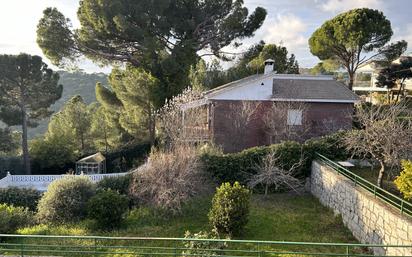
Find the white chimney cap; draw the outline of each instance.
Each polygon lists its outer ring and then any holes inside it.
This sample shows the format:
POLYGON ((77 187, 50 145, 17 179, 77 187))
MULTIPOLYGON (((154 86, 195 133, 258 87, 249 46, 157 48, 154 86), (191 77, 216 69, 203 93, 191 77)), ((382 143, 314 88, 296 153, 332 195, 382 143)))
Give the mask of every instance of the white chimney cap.
POLYGON ((267 63, 272 63, 276 62, 272 59, 268 59, 267 60, 266 59, 264 63, 266 64, 267 63))

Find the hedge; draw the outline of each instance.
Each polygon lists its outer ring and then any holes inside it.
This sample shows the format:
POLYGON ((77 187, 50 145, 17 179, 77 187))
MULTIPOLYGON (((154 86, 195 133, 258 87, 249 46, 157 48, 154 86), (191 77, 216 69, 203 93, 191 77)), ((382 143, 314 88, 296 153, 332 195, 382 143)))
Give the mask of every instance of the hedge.
POLYGON ((218 184, 228 182, 233 183, 238 180, 241 184, 245 184, 251 175, 256 173, 255 167, 269 151, 274 151, 280 158, 280 162, 283 167, 287 169, 300 160, 301 156, 305 159, 304 165, 301 166, 297 172, 296 177, 308 177, 310 173, 310 167, 312 160, 316 158, 315 152, 317 152, 331 159, 344 159, 348 157, 341 140, 344 132, 338 132, 338 133, 327 136, 309 140, 302 144, 297 142, 289 141, 273 145, 256 147, 247 149, 241 152, 228 154, 210 153, 202 154, 202 159, 205 171, 213 176, 218 184))
POLYGON ((10 188, 4 188, 0 189, 0 204, 2 203, 14 206, 15 207, 23 207, 27 208, 32 211, 36 211, 38 202, 43 194, 39 191, 34 189, 26 188, 8 187, 10 188))
MULTIPOLYGON (((142 142, 144 143, 136 143, 111 151, 107 153, 103 153, 106 158, 106 168, 108 173, 124 172, 136 165, 136 162, 143 162, 149 153, 152 146, 148 143, 142 142)), ((31 162, 32 170, 32 174, 61 174, 71 169, 74 170, 75 168, 75 162, 68 160, 64 165, 58 166, 43 166, 44 160, 33 158, 31 162)), ((24 174, 24 168, 19 168, 12 170, 12 174, 24 174)), ((76 159, 80 159, 94 153, 88 153, 80 156, 76 159)))

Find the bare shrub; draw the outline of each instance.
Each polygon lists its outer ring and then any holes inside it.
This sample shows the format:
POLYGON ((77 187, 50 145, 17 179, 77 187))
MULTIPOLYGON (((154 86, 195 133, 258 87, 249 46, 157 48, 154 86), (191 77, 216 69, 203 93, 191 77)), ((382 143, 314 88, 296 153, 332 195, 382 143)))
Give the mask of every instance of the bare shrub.
POLYGON ((280 164, 281 156, 277 155, 275 152, 271 151, 262 159, 261 163, 255 166, 256 174, 251 176, 248 182, 248 186, 252 189, 259 185, 264 187, 264 194, 267 195, 269 188, 273 187, 276 191, 280 189, 289 189, 298 192, 298 189, 302 187, 303 185, 302 181, 296 178, 296 173, 298 168, 302 166, 304 162, 304 158, 300 158, 299 162, 295 163, 288 169, 283 168, 280 164))
POLYGON ((263 120, 266 132, 270 138, 270 143, 277 143, 284 140, 286 141, 291 140, 297 141, 301 141, 307 136, 311 129, 311 123, 307 120, 306 115, 308 108, 307 104, 303 102, 294 102, 287 101, 283 102, 274 102, 269 110, 264 113, 263 120), (293 120, 289 120, 288 113, 290 111, 300 112, 302 116, 300 124, 291 125, 291 122, 299 123, 293 120))
POLYGON ((412 157, 412 121, 408 110, 406 106, 401 104, 385 106, 384 105, 372 106, 360 106, 357 110, 355 117, 361 129, 352 131, 346 134, 344 141, 347 149, 355 155, 365 158, 372 158, 378 161, 380 165, 380 169, 377 184, 381 187, 383 177, 385 173, 385 167, 392 166, 399 166, 400 160, 412 157))
POLYGON ((226 118, 228 122, 228 126, 230 126, 230 130, 232 131, 231 135, 226 139, 229 141, 229 145, 235 150, 241 150, 247 146, 245 140, 247 137, 248 127, 253 120, 257 110, 260 108, 261 104, 254 101, 242 101, 238 103, 233 103, 229 105, 228 110, 226 114, 226 118))
POLYGON ((177 213, 181 210, 182 204, 189 200, 189 199, 206 191, 208 187, 208 181, 204 175, 200 159, 196 149, 192 147, 184 146, 180 146, 168 151, 158 151, 152 152, 148 161, 139 169, 134 173, 131 188, 131 195, 136 201, 148 204, 158 208, 164 209, 173 213, 177 213))
POLYGON ((160 133, 167 148, 172 148, 177 145, 188 144, 192 144, 198 139, 202 137, 205 132, 204 128, 207 123, 207 107, 202 102, 201 93, 192 89, 188 88, 181 94, 174 97, 163 106, 157 113, 158 126, 160 133))

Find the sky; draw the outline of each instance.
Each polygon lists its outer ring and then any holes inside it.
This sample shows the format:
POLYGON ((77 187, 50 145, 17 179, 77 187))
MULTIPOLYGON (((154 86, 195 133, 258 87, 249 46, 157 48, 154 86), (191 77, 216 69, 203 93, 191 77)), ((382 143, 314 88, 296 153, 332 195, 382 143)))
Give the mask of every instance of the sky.
MULTIPOLYGON (((256 32, 254 37, 245 39, 241 48, 236 50, 241 51, 252 44, 263 40, 267 43, 281 44, 287 47, 290 53, 294 53, 301 67, 313 67, 319 60, 310 53, 307 41, 311 34, 325 21, 344 11, 360 7, 367 7, 381 10, 391 22, 394 33, 392 41, 403 39, 409 42, 408 52, 412 50, 412 16, 410 12, 412 5, 412 0, 282 0, 244 0, 245 4, 251 11, 258 6, 266 8, 268 15, 262 27, 256 32)), ((67 17, 71 20, 74 27, 78 27, 79 23, 76 16, 79 0, 1 0, 0 5, 0 54, 16 54, 24 52, 43 56, 41 50, 36 43, 36 26, 42 15, 42 11, 47 7, 56 7, 67 17)), ((88 72, 110 72, 110 67, 99 67, 86 59, 79 60, 78 67, 88 72)))

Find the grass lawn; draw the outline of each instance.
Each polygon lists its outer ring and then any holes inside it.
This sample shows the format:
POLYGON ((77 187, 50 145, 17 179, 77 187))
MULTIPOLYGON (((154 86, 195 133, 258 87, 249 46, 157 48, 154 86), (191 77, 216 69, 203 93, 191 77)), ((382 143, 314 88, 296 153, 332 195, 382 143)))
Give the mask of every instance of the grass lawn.
MULTIPOLYGON (((357 243, 356 239, 352 236, 349 230, 344 227, 340 217, 334 216, 333 212, 319 203, 317 199, 308 194, 301 195, 283 194, 274 194, 267 197, 260 195, 253 195, 251 202, 251 210, 248 224, 242 236, 234 239, 278 241, 325 242, 340 243, 357 243)), ((211 197, 199 199, 184 207, 183 214, 179 216, 165 218, 165 216, 145 208, 136 209, 130 213, 122 228, 118 230, 110 232, 95 231, 90 228, 90 221, 72 225, 50 227, 43 225, 18 230, 20 234, 77 235, 133 236, 156 237, 184 237, 185 231, 197 232, 201 230, 210 230, 207 215, 210 207, 211 197)), ((342 252, 342 248, 313 246, 298 247, 279 246, 274 249, 283 250, 329 252, 342 252)), ((240 248, 255 247, 254 245, 245 245, 240 248)))
MULTIPOLYGON (((236 239, 284 241, 343 242, 356 242, 349 230, 344 227, 340 217, 334 216, 333 212, 319 203, 317 199, 308 194, 301 195, 283 194, 273 194, 266 197, 262 195, 254 195, 251 200, 251 210, 248 224, 242 236, 236 239)), ((45 225, 41 225, 18 230, 22 234, 96 235, 117 236, 176 237, 184 237, 185 231, 197 232, 201 230, 210 230, 207 214, 210 208, 211 198, 201 198, 184 207, 183 214, 172 217, 166 217, 147 208, 136 209, 131 212, 121 229, 110 232, 96 231, 90 228, 89 222, 84 222, 77 224, 51 227, 45 225)))
MULTIPOLYGON (((379 173, 379 167, 353 167, 349 169, 356 174, 367 180, 375 185, 377 184, 378 177, 379 173)), ((382 184, 382 188, 402 198, 402 196, 393 181, 394 181, 396 177, 399 173, 394 171, 392 172, 388 169, 385 174, 383 178, 382 184)))

